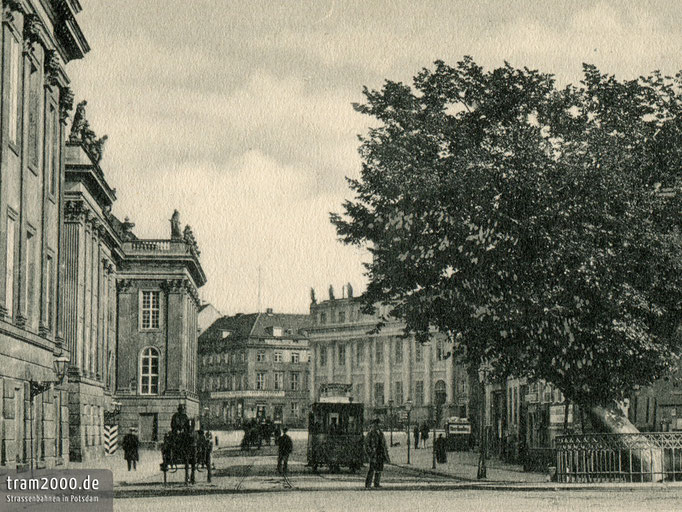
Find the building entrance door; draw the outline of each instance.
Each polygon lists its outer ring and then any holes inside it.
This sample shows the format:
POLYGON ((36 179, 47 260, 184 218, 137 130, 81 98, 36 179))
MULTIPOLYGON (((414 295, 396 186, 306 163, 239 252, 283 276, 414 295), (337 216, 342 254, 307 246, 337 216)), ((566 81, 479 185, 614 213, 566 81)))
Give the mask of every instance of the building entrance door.
POLYGON ((283 405, 275 405, 274 408, 273 417, 273 421, 278 422, 282 422, 283 420, 283 405))
POLYGON ((257 405, 256 408, 256 418, 260 421, 265 419, 266 415, 266 406, 264 405, 257 405))
POLYGON ((154 442, 158 440, 158 421, 156 413, 141 413, 140 416, 140 441, 150 441, 154 442))

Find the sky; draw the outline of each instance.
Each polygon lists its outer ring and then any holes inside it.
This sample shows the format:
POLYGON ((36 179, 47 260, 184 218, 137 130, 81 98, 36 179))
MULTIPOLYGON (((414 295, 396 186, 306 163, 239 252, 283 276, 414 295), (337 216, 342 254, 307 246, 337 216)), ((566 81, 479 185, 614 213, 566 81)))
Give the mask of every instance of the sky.
POLYGON ((362 263, 368 259, 366 251, 339 243, 328 212, 342 212, 343 200, 352 199, 345 177, 359 177, 358 135, 365 134, 373 121, 353 111, 352 102, 363 102, 362 88, 378 89, 386 79, 411 83, 412 77, 438 59, 454 64, 467 54, 488 70, 508 63, 554 74, 559 84, 578 83, 584 61, 622 79, 645 75, 656 69, 672 75, 681 69, 682 27, 678 1, 527 1, 251 0, 81 0, 83 8, 77 19, 92 49, 83 60, 70 62, 67 68, 77 100, 87 99, 87 117, 96 134, 109 136, 101 166, 111 186, 118 190, 114 214, 132 219, 139 238, 169 238, 172 211, 178 208, 182 225, 191 224, 201 251, 201 262, 208 280, 199 295, 227 315, 272 307, 276 312, 307 313, 312 286, 323 300, 331 283, 340 297, 343 284, 351 282, 357 296, 367 284, 362 263))

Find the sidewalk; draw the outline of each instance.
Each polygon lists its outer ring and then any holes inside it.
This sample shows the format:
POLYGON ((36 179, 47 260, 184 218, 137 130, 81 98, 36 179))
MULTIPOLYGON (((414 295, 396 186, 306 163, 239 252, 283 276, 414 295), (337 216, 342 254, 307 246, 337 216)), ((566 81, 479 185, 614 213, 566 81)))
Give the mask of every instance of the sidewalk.
MULTIPOLYGON (((447 452, 447 464, 436 464, 436 469, 432 470, 433 458, 431 439, 429 439, 426 448, 414 449, 414 444, 410 448, 410 466, 407 465, 407 446, 403 444, 388 449, 392 463, 402 466, 447 475, 459 480, 468 481, 477 481, 477 475, 479 455, 477 452, 465 451, 459 451, 447 452)), ((547 475, 543 473, 531 472, 524 472, 521 466, 505 463, 495 459, 487 459, 487 477, 485 481, 500 483, 540 483, 547 482, 547 475)))
POLYGON ((127 463, 123 456, 123 450, 118 450, 115 454, 98 459, 96 462, 87 462, 83 463, 71 462, 68 465, 69 469, 90 469, 94 467, 98 469, 107 469, 112 471, 113 475, 114 487, 126 485, 155 482, 163 482, 163 475, 160 469, 161 455, 159 450, 140 450, 139 455, 140 459, 137 463, 137 470, 128 471, 127 467, 127 463))

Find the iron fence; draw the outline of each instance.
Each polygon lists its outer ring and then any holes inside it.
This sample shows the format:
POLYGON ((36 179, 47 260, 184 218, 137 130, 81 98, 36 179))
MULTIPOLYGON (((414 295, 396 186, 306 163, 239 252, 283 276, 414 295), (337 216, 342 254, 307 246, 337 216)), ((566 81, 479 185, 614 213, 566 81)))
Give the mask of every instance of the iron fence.
POLYGON ((563 435, 555 438, 556 458, 557 463, 556 472, 557 480, 561 482, 633 482, 682 481, 682 432, 658 432, 656 433, 563 435))

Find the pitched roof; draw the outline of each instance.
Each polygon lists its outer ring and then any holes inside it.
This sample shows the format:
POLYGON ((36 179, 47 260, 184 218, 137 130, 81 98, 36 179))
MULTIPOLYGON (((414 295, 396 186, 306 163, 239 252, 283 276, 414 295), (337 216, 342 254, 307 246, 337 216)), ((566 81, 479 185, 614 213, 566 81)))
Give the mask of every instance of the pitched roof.
POLYGON ((218 319, 199 336, 199 345, 224 339, 223 331, 230 331, 230 340, 239 340, 243 341, 250 339, 273 338, 271 327, 280 327, 285 331, 284 338, 289 339, 307 339, 306 335, 300 332, 309 326, 309 315, 264 313, 253 313, 249 314, 239 314, 231 316, 225 316, 218 319))

